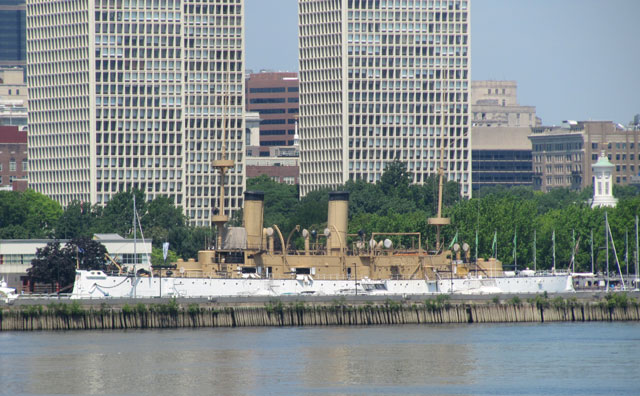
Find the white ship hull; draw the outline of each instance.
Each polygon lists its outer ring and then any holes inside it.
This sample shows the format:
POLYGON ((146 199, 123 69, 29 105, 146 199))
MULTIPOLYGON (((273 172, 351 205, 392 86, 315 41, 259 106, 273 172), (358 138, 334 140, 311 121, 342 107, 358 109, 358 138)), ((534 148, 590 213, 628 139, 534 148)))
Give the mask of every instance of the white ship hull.
POLYGON ((306 275, 298 279, 252 279, 162 278, 115 276, 109 276, 99 271, 77 271, 72 298, 135 298, 166 297, 236 297, 243 296, 274 297, 288 295, 302 295, 334 296, 359 294, 366 295, 386 295, 457 294, 509 294, 532 293, 559 293, 573 291, 571 275, 490 278, 480 279, 459 279, 434 281, 428 280, 374 280, 364 279, 359 281, 349 280, 316 280, 306 275))
POLYGON ((510 277, 501 277, 478 279, 480 278, 462 279, 450 279, 438 281, 438 290, 443 293, 466 294, 519 294, 554 293, 561 293, 574 292, 572 277, 570 274, 559 274, 555 275, 518 276, 510 277))

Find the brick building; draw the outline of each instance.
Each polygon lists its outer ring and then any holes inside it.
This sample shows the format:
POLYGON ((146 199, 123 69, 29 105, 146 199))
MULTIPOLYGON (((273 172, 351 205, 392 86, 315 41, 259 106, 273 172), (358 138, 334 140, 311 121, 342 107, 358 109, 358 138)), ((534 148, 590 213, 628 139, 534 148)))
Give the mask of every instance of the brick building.
POLYGON ((529 138, 532 143, 532 151, 534 178, 534 188, 545 192, 558 187, 566 187, 576 189, 581 189, 592 184, 593 173, 590 165, 597 161, 602 151, 615 166, 613 174, 613 182, 617 184, 626 185, 631 183, 633 177, 640 173, 640 130, 624 127, 609 121, 589 121, 577 122, 568 122, 562 127, 541 127, 533 128, 533 133, 529 138))
POLYGON ((28 167, 27 144, 27 132, 21 130, 16 126, 0 126, 0 187, 6 189, 22 190, 26 189, 26 183, 20 183, 19 180, 26 180, 28 167))
POLYGON ((292 146, 295 130, 295 124, 297 119, 299 104, 298 80, 297 73, 287 72, 264 72, 250 74, 246 82, 246 109, 250 112, 256 112, 260 114, 260 145, 259 156, 269 156, 269 147, 278 146, 292 146))

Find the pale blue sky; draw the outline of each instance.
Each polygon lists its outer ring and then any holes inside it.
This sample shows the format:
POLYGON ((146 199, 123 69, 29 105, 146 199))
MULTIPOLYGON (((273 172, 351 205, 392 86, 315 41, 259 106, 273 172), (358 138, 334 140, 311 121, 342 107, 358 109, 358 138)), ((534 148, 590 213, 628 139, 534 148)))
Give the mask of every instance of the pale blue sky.
MULTIPOLYGON (((564 119, 585 120, 608 120, 627 124, 640 109, 640 0, 472 0, 472 79, 517 80, 519 101, 523 105, 534 105, 545 125, 558 124, 564 119)), ((294 71, 298 70, 297 55, 297 0, 246 0, 246 67, 255 71, 262 69, 294 71)))

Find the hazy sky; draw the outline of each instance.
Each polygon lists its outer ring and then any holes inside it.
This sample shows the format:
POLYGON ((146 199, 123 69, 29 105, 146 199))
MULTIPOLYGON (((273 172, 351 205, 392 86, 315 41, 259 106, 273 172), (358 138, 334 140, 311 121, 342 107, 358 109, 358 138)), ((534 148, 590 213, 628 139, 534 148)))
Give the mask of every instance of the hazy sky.
MULTIPOLYGON (((536 106, 538 115, 545 125, 558 124, 564 119, 583 120, 609 120, 626 124, 640 111, 640 0, 473 0, 471 8, 472 80, 515 80, 518 84, 519 104, 536 106)), ((246 0, 246 68, 256 71, 262 69, 297 71, 297 0, 246 0)))

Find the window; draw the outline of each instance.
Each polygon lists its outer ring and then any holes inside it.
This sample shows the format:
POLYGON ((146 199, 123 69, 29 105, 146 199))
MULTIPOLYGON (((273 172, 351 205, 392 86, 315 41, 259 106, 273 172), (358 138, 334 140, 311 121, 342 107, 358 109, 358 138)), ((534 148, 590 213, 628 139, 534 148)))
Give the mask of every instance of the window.
POLYGON ((10 170, 11 172, 15 172, 16 170, 16 162, 15 158, 11 158, 10 163, 10 170))
POLYGON ((270 87, 266 88, 250 88, 249 91, 251 93, 278 93, 285 92, 285 88, 283 87, 270 87))
POLYGON ((250 99, 250 103, 253 104, 262 104, 279 103, 283 103, 285 102, 285 98, 252 98, 254 99, 250 99))

